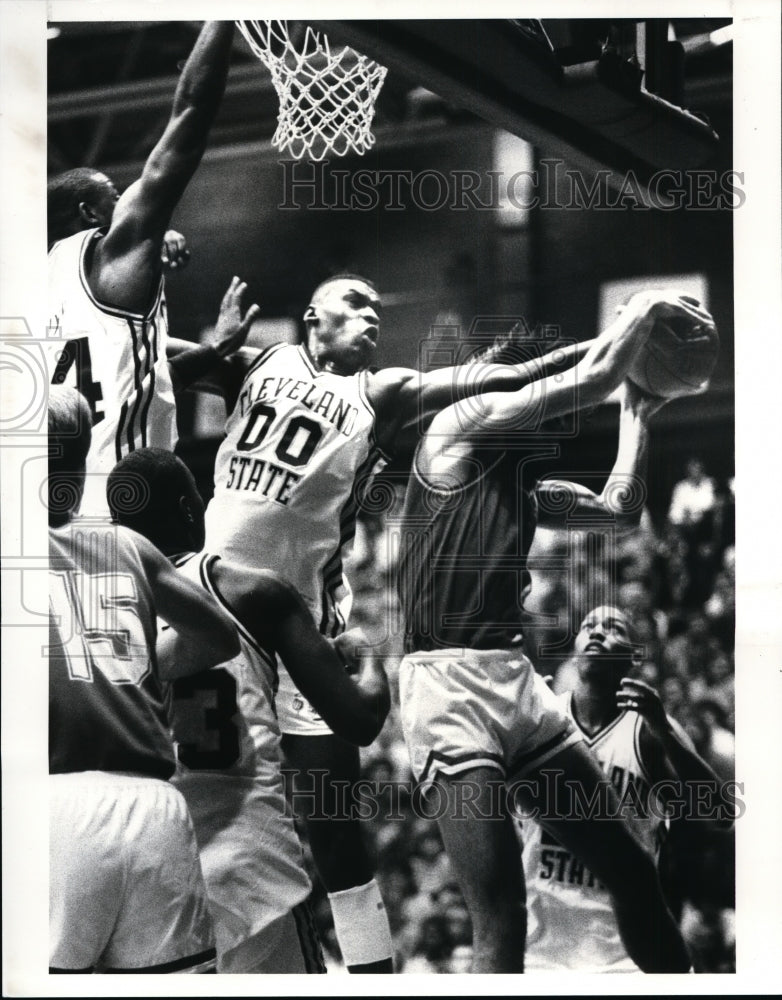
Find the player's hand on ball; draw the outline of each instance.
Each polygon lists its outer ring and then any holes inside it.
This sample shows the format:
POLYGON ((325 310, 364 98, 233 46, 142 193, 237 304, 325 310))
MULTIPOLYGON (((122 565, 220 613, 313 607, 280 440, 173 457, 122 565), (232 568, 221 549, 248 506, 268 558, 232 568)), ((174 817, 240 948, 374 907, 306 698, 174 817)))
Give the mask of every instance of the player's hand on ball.
POLYGON ((663 704, 657 692, 649 685, 642 681, 632 678, 626 677, 621 680, 616 696, 618 708, 623 709, 635 710, 644 718, 653 734, 661 738, 669 731, 669 724, 663 704))
POLYGON ((673 318, 690 319, 694 325, 714 324, 714 320, 709 312, 703 308, 698 300, 691 296, 674 290, 663 290, 651 293, 650 313, 656 319, 669 319, 673 318))
POLYGON ((651 416, 664 406, 670 400, 657 396, 645 391, 630 379, 626 378, 622 384, 621 390, 622 396, 622 403, 644 420, 648 420, 651 416))
POLYGON ((213 345, 220 356, 225 357, 242 347, 252 325, 260 316, 260 307, 253 303, 242 317, 242 299, 247 287, 246 283, 234 276, 222 300, 213 338, 213 345))
POLYGON ((183 235, 173 230, 169 230, 165 233, 161 250, 161 260, 165 270, 170 271, 185 268, 190 258, 190 253, 183 235))

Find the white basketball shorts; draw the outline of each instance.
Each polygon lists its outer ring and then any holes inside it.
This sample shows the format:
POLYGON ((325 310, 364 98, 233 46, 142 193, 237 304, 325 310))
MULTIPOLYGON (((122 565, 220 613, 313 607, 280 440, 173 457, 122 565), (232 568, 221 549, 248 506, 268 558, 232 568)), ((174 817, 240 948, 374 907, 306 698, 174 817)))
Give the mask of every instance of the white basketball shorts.
POLYGON ((199 972, 214 964, 214 938, 194 832, 184 798, 170 783, 156 778, 93 771, 49 776, 50 866, 50 967, 55 970, 166 972, 199 972))
POLYGON ((521 651, 449 649, 405 655, 399 671, 401 719, 414 777, 424 785, 431 784, 437 774, 452 776, 479 766, 497 770, 503 778, 520 777, 581 738, 555 696, 521 651))

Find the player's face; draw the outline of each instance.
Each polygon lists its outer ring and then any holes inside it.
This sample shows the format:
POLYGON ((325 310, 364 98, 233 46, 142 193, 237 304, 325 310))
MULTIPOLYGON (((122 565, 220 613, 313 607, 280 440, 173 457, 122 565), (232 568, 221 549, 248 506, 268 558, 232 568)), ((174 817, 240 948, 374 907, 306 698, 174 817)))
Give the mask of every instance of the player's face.
POLYGON ((97 224, 101 227, 108 227, 111 223, 116 205, 119 199, 119 194, 113 182, 104 174, 97 172, 94 176, 94 189, 90 197, 90 205, 96 217, 97 224))
POLYGON ((576 636, 574 646, 583 673, 589 673, 595 669, 624 671, 629 664, 632 654, 632 643, 628 623, 624 614, 616 608, 605 606, 592 610, 583 620, 576 636))
POLYGON ((338 279, 325 286, 319 291, 308 312, 308 316, 316 321, 308 327, 315 337, 317 360, 321 365, 342 374, 352 374, 371 365, 375 355, 379 335, 381 306, 378 295, 370 286, 359 280, 347 279, 338 279))

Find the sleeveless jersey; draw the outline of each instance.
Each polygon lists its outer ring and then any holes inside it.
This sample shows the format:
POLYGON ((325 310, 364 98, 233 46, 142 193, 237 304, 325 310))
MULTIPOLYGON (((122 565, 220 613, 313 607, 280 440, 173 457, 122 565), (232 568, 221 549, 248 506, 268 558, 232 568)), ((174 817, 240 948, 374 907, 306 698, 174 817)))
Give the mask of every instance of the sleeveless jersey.
MULTIPOLYGON (((580 860, 561 845, 537 823, 525 821, 523 825, 523 862, 526 882, 528 923, 525 967, 527 971, 640 972, 625 950, 607 892, 580 860)), ((643 720, 637 712, 625 711, 598 733, 590 737, 579 728, 572 710, 572 694, 567 692, 560 697, 566 712, 579 729, 625 809, 621 812, 642 847, 657 860, 666 830, 665 822, 649 810, 651 779, 640 756, 639 735, 643 720), (634 815, 636 809, 647 814, 646 819, 634 815)))
POLYGON ((94 228, 57 242, 49 252, 49 324, 46 336, 50 382, 75 386, 89 402, 93 420, 92 441, 87 460, 87 478, 80 513, 88 515, 106 514, 105 478, 121 457, 139 447, 152 446, 172 450, 176 442, 175 400, 166 356, 167 320, 162 278, 152 306, 144 316, 98 303, 86 278, 86 262, 102 232, 94 228))
POLYGON ((174 756, 165 696, 157 675, 155 654, 156 620, 152 595, 131 533, 126 528, 98 526, 81 528, 76 524, 50 530, 49 762, 51 774, 93 770, 130 772, 167 779, 174 771, 174 756))
POLYGON ((272 569, 293 584, 304 598, 323 634, 337 634, 344 625, 338 604, 346 597, 342 568, 342 552, 353 537, 358 493, 384 459, 374 440, 374 412, 366 396, 366 371, 345 377, 316 370, 303 347, 279 343, 262 353, 246 376, 216 458, 214 496, 206 510, 206 549, 242 564, 272 569))
POLYGON ((285 799, 281 770, 280 732, 274 710, 276 671, 274 655, 260 647, 213 585, 211 569, 218 557, 202 553, 179 563, 180 572, 203 586, 233 619, 239 633, 240 653, 233 659, 210 670, 173 682, 173 723, 178 762, 174 783, 187 800, 199 844, 202 866, 215 919, 218 951, 221 955, 264 928, 310 895, 311 884, 304 868, 302 850, 285 799))
POLYGON ((498 454, 484 453, 474 479, 467 485, 449 488, 445 479, 426 481, 414 463, 404 499, 398 580, 399 595, 405 622, 405 649, 407 653, 445 648, 500 649, 520 642, 523 603, 532 583, 526 563, 536 525, 536 507, 532 492, 535 482, 529 471, 529 456, 520 451, 509 450, 498 454))

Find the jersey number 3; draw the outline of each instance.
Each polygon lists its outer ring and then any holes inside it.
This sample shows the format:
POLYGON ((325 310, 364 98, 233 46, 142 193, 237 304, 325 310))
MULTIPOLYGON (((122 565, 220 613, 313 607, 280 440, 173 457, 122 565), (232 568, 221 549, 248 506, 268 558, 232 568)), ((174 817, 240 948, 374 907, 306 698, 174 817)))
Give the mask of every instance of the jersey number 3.
POLYGON ((233 720, 238 711, 236 682, 232 674, 222 668, 213 668, 200 674, 174 681, 174 730, 177 743, 178 760, 192 770, 224 770, 230 768, 240 757, 239 732, 233 720))

